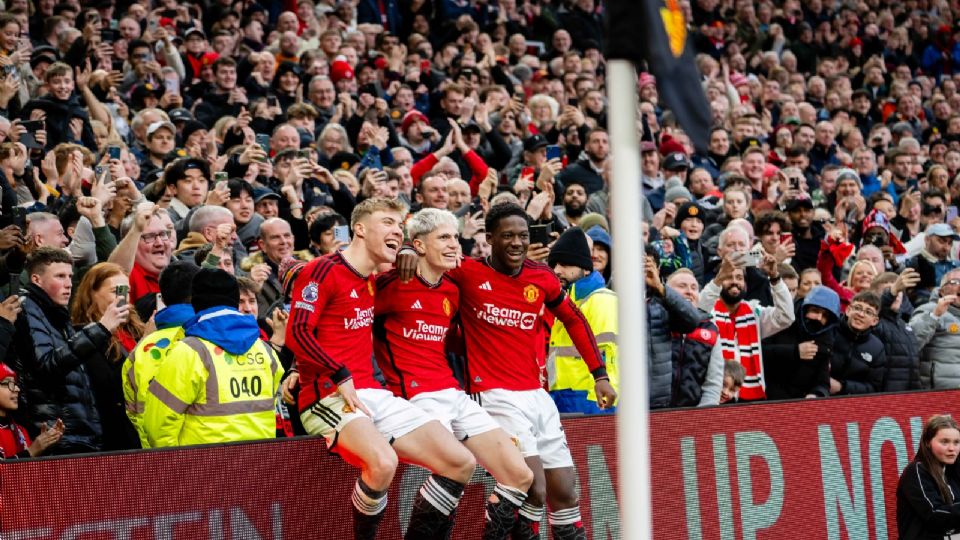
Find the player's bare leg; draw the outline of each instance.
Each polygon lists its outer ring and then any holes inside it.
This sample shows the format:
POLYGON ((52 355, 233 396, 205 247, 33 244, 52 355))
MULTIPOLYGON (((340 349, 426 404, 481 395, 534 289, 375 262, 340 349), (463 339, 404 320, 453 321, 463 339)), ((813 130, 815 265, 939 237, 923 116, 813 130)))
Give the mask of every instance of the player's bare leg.
POLYGON ((506 432, 501 429, 495 429, 467 438, 463 443, 477 459, 478 463, 494 477, 497 484, 486 505, 486 521, 482 539, 487 540, 500 540, 508 538, 516 522, 518 512, 527 496, 527 491, 533 481, 533 474, 525 462, 519 450, 506 432))
POLYGON ((586 534, 582 522, 576 490, 576 470, 572 467, 545 469, 547 503, 549 508, 548 519, 554 540, 586 540, 586 534))
POLYGON ((520 508, 518 518, 512 534, 512 540, 536 540, 540 538, 540 527, 546 499, 546 490, 547 486, 542 462, 539 456, 531 456, 524 459, 533 476, 533 481, 527 493, 527 497, 520 508))
POLYGON ((398 456, 369 418, 363 417, 351 421, 339 432, 335 450, 348 463, 361 469, 361 475, 357 482, 352 498, 354 509, 354 538, 358 540, 374 539, 387 504, 387 491, 393 479, 398 463, 398 456))
POLYGON ((454 438, 452 434, 439 421, 432 421, 395 440, 393 447, 400 459, 406 462, 426 468, 433 473, 422 486, 416 497, 405 539, 448 539, 453 529, 454 514, 464 488, 475 470, 476 462, 470 452, 454 438))

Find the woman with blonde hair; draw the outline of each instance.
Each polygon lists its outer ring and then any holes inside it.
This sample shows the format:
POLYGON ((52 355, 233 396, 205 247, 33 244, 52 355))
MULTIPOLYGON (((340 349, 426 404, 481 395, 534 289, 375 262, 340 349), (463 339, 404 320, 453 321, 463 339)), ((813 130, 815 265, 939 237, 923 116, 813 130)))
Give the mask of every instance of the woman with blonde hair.
MULTIPOLYGON (((131 309, 129 319, 112 334, 109 346, 94 358, 90 358, 86 364, 103 431, 102 450, 120 450, 140 447, 139 437, 126 415, 122 387, 122 364, 128 354, 145 334, 145 325, 138 316, 136 310, 131 309)), ((84 325, 99 320, 108 307, 122 298, 129 302, 129 279, 121 267, 112 263, 98 263, 86 273, 74 294, 71 310, 71 320, 74 325, 84 325)))

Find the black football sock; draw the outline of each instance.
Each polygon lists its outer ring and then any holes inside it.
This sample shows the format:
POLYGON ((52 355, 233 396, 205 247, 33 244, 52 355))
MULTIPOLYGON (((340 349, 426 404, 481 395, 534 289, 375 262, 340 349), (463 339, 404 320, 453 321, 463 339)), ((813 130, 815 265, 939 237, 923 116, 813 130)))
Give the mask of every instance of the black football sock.
POLYGON ((571 508, 554 511, 548 513, 548 519, 554 540, 586 540, 585 530, 583 526, 579 508, 575 506, 571 508))
POLYGON ((464 489, 465 485, 445 477, 433 474, 422 485, 415 499, 408 528, 405 535, 406 540, 415 540, 448 539, 452 531, 454 520, 454 514, 464 489))
POLYGON ((512 533, 512 540, 535 540, 539 539, 540 523, 541 522, 544 508, 540 506, 533 505, 528 502, 524 502, 520 508, 517 520, 512 533))
POLYGON ((383 517, 387 502, 387 490, 376 491, 366 485, 363 480, 358 478, 352 498, 354 509, 354 540, 375 540, 380 522, 383 517))
POLYGON ((494 502, 488 501, 486 505, 485 524, 482 540, 506 540, 513 529, 517 519, 518 510, 527 496, 526 492, 501 484, 497 484, 493 492, 498 500, 494 502))

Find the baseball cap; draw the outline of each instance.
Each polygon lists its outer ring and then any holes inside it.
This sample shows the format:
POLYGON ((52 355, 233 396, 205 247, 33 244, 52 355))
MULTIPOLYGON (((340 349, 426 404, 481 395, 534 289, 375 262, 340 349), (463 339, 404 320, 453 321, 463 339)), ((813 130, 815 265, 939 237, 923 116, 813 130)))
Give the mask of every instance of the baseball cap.
POLYGON ((146 135, 149 140, 157 130, 164 128, 169 129, 174 136, 177 133, 176 128, 171 122, 163 121, 158 121, 153 123, 148 126, 146 135))
POLYGON ((202 38, 206 39, 206 35, 204 31, 200 28, 196 27, 191 27, 184 32, 184 39, 188 38, 194 34, 199 34, 202 38))
POLYGON ((666 156, 663 163, 663 167, 665 170, 674 171, 685 170, 689 168, 689 163, 685 155, 679 152, 673 152, 666 156))
POLYGON ((185 108, 175 108, 168 113, 171 122, 188 121, 193 120, 192 114, 185 108))
POLYGON ((943 223, 937 223, 927 227, 925 230, 925 235, 929 235, 941 237, 950 238, 953 240, 960 240, 960 235, 957 234, 950 225, 943 223))
POLYGON ((535 151, 540 148, 548 146, 549 144, 545 136, 541 134, 536 134, 525 139, 523 145, 524 151, 531 152, 535 151))
POLYGON ((352 67, 344 60, 336 60, 330 65, 329 72, 329 76, 332 81, 336 83, 344 79, 353 79, 355 75, 352 67))
POLYGON ((641 141, 640 145, 640 149, 642 153, 649 152, 654 152, 658 150, 656 144, 651 141, 641 141))
POLYGON ((254 189, 254 199, 256 204, 264 200, 271 199, 279 201, 281 197, 277 193, 271 190, 262 188, 254 189))

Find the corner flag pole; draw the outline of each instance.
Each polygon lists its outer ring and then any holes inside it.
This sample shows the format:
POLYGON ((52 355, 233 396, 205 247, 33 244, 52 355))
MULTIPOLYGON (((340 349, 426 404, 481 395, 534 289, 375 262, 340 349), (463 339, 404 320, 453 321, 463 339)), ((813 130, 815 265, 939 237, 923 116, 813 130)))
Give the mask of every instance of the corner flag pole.
POLYGON ((647 333, 641 229, 641 176, 637 116, 637 74, 631 60, 615 59, 607 63, 607 85, 609 101, 609 128, 612 168, 610 182, 610 194, 613 246, 613 272, 618 299, 618 334, 617 338, 620 380, 620 395, 617 415, 619 487, 619 502, 621 518, 621 537, 625 540, 647 540, 651 538, 651 520, 648 416, 647 333))

